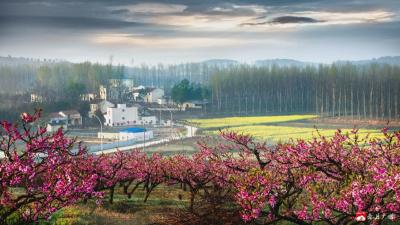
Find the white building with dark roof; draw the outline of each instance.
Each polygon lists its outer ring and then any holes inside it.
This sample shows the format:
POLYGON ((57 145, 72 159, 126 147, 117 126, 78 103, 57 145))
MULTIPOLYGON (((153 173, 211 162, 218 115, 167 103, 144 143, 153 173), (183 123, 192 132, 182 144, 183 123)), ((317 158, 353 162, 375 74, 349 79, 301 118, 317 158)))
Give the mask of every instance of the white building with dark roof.
POLYGON ((134 107, 127 107, 126 104, 117 104, 117 107, 113 107, 107 108, 107 112, 104 116, 105 120, 105 125, 108 126, 124 126, 131 125, 140 124, 139 120, 140 120, 138 107, 132 106, 134 107))

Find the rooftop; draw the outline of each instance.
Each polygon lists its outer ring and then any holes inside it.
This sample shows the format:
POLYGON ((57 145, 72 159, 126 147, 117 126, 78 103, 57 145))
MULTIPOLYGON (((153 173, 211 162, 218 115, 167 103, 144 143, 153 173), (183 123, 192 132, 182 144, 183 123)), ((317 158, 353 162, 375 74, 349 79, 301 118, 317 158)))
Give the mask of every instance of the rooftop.
POLYGON ((120 131, 120 132, 129 133, 139 133, 144 132, 147 130, 143 128, 139 128, 131 127, 133 128, 128 128, 121 130, 120 131))

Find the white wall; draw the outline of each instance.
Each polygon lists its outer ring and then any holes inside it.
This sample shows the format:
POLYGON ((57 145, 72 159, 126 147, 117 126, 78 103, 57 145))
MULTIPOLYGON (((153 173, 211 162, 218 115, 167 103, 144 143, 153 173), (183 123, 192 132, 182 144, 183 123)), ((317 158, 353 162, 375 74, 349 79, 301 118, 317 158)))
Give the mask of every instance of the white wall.
POLYGON ((148 92, 147 98, 147 102, 157 103, 158 101, 158 99, 160 99, 164 97, 164 90, 159 88, 157 88, 155 89, 149 93, 148 92))
POLYGON ((157 120, 156 116, 142 116, 141 119, 140 123, 143 124, 150 124, 154 125, 157 124, 157 120))
POLYGON ((138 124, 140 123, 139 118, 140 120, 138 113, 138 107, 128 107, 127 108, 125 104, 118 104, 116 108, 108 108, 106 113, 104 117, 105 117, 105 125, 108 126, 122 126, 138 124))
POLYGON ((100 138, 107 139, 119 139, 119 133, 113 133, 109 132, 111 133, 104 132, 102 133, 100 132, 99 131, 97 136, 100 140, 100 138))
POLYGON ((147 131, 145 132, 134 133, 126 132, 120 132, 119 135, 119 140, 122 141, 130 140, 143 141, 145 136, 146 141, 151 139, 155 136, 153 136, 153 131, 147 131))
POLYGON ((53 125, 47 124, 47 128, 46 128, 48 132, 54 132, 58 131, 59 128, 61 128, 65 131, 69 130, 68 129, 68 125, 67 124, 61 125, 53 125))

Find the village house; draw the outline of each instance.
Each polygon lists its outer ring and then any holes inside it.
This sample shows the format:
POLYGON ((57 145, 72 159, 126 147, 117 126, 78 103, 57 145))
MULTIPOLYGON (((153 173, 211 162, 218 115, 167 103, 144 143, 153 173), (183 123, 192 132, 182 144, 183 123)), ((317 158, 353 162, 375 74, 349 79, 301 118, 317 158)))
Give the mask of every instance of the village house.
POLYGON ((193 101, 188 101, 183 103, 179 105, 180 109, 184 111, 188 109, 201 109, 209 102, 205 101, 197 100, 191 100, 193 101))
POLYGON ((158 99, 157 103, 160 105, 173 105, 173 103, 172 99, 168 96, 164 96, 164 97, 158 99))
POLYGON ((57 123, 61 121, 66 123, 64 124, 67 124, 68 120, 69 119, 65 117, 58 112, 53 112, 55 113, 50 113, 49 116, 49 123, 55 122, 57 123))
POLYGON ((67 125, 78 126, 82 125, 82 117, 80 113, 78 111, 74 110, 69 110, 67 111, 62 111, 58 112, 61 113, 59 114, 67 118, 68 123, 69 124, 67 125))
POLYGON ((68 126, 66 122, 62 120, 60 121, 52 121, 47 124, 47 128, 46 126, 48 132, 55 132, 59 130, 60 128, 64 130, 64 131, 68 130, 68 126))
POLYGON ((30 96, 31 98, 31 102, 34 103, 42 103, 44 101, 43 96, 36 94, 32 93, 30 96))
POLYGON ((149 140, 154 138, 153 132, 154 131, 143 128, 130 127, 132 128, 129 128, 123 129, 119 131, 105 132, 100 132, 97 134, 99 139, 100 138, 111 140, 127 141, 129 140, 140 141, 149 140))
POLYGON ((95 99, 96 99, 96 94, 94 93, 85 93, 87 94, 82 94, 80 95, 81 99, 81 101, 91 101, 95 99))
POLYGON ((143 86, 138 86, 140 87, 135 88, 132 93, 133 93, 133 97, 135 101, 142 101, 148 103, 158 103, 158 101, 164 97, 164 90, 160 88, 147 88, 143 86))
POLYGON ((99 99, 103 100, 107 100, 107 88, 105 86, 101 85, 99 87, 99 99))
POLYGON ((140 119, 139 116, 139 112, 138 107, 127 107, 126 104, 117 104, 117 107, 111 107, 107 108, 107 111, 105 115, 104 114, 105 121, 104 125, 109 126, 120 126, 133 125, 138 124, 140 119))
POLYGON ((106 100, 103 100, 99 99, 91 102, 90 105, 89 117, 93 117, 94 114, 95 116, 96 111, 100 111, 103 114, 107 113, 107 109, 110 108, 115 107, 115 104, 106 100))
POLYGON ((49 123, 64 123, 71 126, 78 126, 82 125, 82 117, 78 111, 74 110, 70 110, 66 111, 63 111, 52 113, 49 115, 49 123))
POLYGON ((151 124, 153 125, 157 123, 157 119, 156 116, 142 116, 140 122, 142 124, 147 124, 151 125, 151 124))
POLYGON ((105 121, 104 125, 113 127, 116 126, 142 125, 152 125, 157 124, 157 117, 152 115, 146 114, 141 115, 139 111, 139 107, 137 106, 133 106, 127 107, 126 104, 118 104, 116 105, 118 106, 114 107, 107 108, 107 112, 104 115, 105 121))
POLYGON ((144 98, 144 101, 148 103, 158 103, 158 100, 163 98, 165 93, 164 94, 164 90, 159 88, 149 88, 146 92, 146 94, 144 98))
POLYGON ((99 88, 99 99, 106 100, 114 100, 119 101, 126 95, 134 90, 134 83, 133 79, 123 78, 125 79, 109 79, 107 85, 100 85, 99 88))

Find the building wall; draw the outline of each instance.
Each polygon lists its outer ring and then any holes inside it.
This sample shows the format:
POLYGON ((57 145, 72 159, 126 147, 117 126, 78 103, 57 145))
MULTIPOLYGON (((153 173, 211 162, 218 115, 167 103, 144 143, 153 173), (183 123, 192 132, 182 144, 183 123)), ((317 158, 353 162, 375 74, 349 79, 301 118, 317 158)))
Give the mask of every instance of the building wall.
POLYGON ((94 114, 98 109, 98 104, 94 103, 95 104, 90 104, 90 112, 94 114))
POLYGON ((99 108, 100 110, 103 114, 107 112, 107 109, 116 106, 112 103, 107 101, 103 101, 99 103, 99 108))
POLYGON ((39 95, 33 94, 31 94, 31 102, 35 102, 42 103, 43 101, 43 97, 39 95))
POLYGON ((49 122, 57 122, 58 123, 60 121, 65 121, 63 122, 68 123, 68 118, 66 117, 64 117, 60 115, 61 116, 57 117, 50 118, 49 122))
POLYGON ((105 100, 107 100, 107 88, 102 85, 100 85, 99 90, 99 98, 105 100))
POLYGON ((141 119, 141 124, 155 124, 157 123, 157 119, 156 116, 143 116, 141 119))
POLYGON ((162 89, 157 88, 155 89, 149 93, 148 94, 146 97, 147 97, 146 101, 148 102, 157 103, 158 101, 158 99, 160 99, 164 97, 164 90, 162 89))
POLYGON ((119 139, 119 133, 114 133, 110 132, 110 133, 105 132, 101 133, 99 131, 97 136, 98 138, 109 139, 119 139))
POLYGON ((110 108, 114 107, 115 105, 112 103, 108 101, 104 100, 98 103, 92 104, 90 104, 90 111, 93 115, 97 110, 101 110, 99 111, 104 114, 105 113, 107 113, 107 109, 110 108))
POLYGON ((92 93, 88 93, 86 94, 82 94, 81 96, 81 100, 84 101, 91 101, 95 99, 96 98, 96 94, 92 93))
POLYGON ((117 133, 113 132, 104 132, 102 133, 98 132, 97 136, 99 137, 97 138, 110 139, 124 141, 128 140, 143 141, 145 136, 146 141, 154 138, 153 131, 147 131, 145 132, 139 132, 135 133, 127 132, 121 132, 117 133))
POLYGON ((54 132, 58 131, 59 128, 61 128, 65 131, 68 130, 68 126, 66 124, 62 125, 53 125, 47 124, 47 131, 50 132, 54 132))
POLYGON ((105 115, 105 125, 108 126, 122 126, 138 124, 139 122, 138 108, 136 107, 128 107, 127 108, 125 104, 118 104, 116 108, 109 108, 107 109, 107 113, 105 115))
POLYGON ((153 131, 147 131, 145 132, 132 133, 130 132, 120 132, 119 135, 119 140, 121 141, 132 140, 139 141, 143 141, 145 137, 145 139, 146 141, 151 139, 155 136, 153 136, 153 131))

